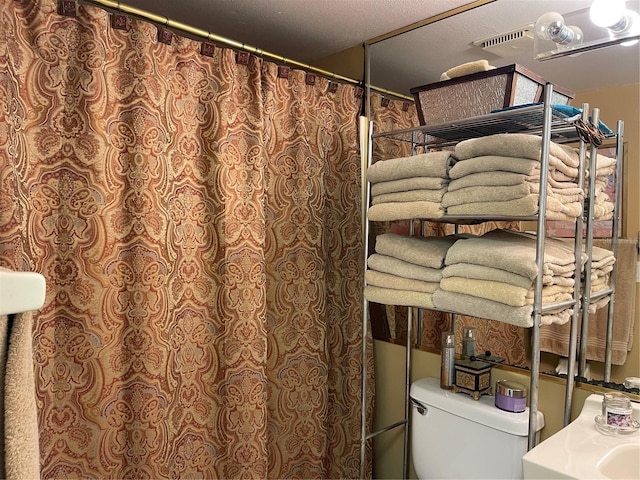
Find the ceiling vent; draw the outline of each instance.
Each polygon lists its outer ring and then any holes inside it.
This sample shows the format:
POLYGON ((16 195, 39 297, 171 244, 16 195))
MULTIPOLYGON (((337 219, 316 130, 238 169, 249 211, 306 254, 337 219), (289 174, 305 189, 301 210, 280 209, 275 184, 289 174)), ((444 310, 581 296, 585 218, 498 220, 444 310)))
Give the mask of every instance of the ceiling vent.
POLYGON ((473 45, 481 48, 491 53, 500 57, 508 57, 523 54, 521 53, 533 52, 533 40, 534 30, 533 23, 519 28, 515 30, 480 40, 473 41, 473 45))

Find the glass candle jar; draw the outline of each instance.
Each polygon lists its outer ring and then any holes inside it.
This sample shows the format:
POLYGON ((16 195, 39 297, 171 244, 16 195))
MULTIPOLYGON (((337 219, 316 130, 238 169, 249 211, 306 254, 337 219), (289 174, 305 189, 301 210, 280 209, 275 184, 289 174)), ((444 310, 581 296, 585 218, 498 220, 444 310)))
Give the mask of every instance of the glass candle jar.
POLYGON ((608 426, 617 427, 630 427, 633 425, 632 414, 632 407, 630 398, 623 394, 618 392, 605 393, 602 404, 602 417, 608 426))

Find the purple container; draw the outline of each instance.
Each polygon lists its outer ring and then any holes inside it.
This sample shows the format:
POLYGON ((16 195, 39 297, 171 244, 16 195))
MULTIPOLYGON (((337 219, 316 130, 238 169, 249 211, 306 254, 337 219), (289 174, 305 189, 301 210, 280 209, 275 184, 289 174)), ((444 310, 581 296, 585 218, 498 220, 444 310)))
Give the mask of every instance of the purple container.
POLYGON ((495 393, 495 406, 503 410, 515 413, 525 412, 527 399, 527 388, 523 385, 519 383, 505 380, 500 380, 496 382, 495 393))

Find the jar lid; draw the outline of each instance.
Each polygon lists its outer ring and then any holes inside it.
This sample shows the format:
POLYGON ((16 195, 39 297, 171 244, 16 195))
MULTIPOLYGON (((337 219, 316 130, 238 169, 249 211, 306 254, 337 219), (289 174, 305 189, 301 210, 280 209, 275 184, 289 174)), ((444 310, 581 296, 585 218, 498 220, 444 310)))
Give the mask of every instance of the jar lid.
POLYGON ((523 385, 517 382, 505 380, 500 380, 496 382, 496 393, 509 397, 520 398, 527 398, 527 388, 523 385))
POLYGON ((640 377, 626 377, 624 381, 624 386, 627 388, 640 388, 640 377))

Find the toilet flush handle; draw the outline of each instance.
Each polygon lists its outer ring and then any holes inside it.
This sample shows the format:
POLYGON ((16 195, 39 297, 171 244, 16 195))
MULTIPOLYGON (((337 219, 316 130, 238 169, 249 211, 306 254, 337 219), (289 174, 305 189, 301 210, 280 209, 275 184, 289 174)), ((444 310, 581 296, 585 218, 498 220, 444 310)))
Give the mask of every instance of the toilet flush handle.
POLYGON ((427 406, 417 400, 411 397, 410 401, 411 405, 416 408, 418 413, 423 416, 427 414, 428 410, 427 406))

